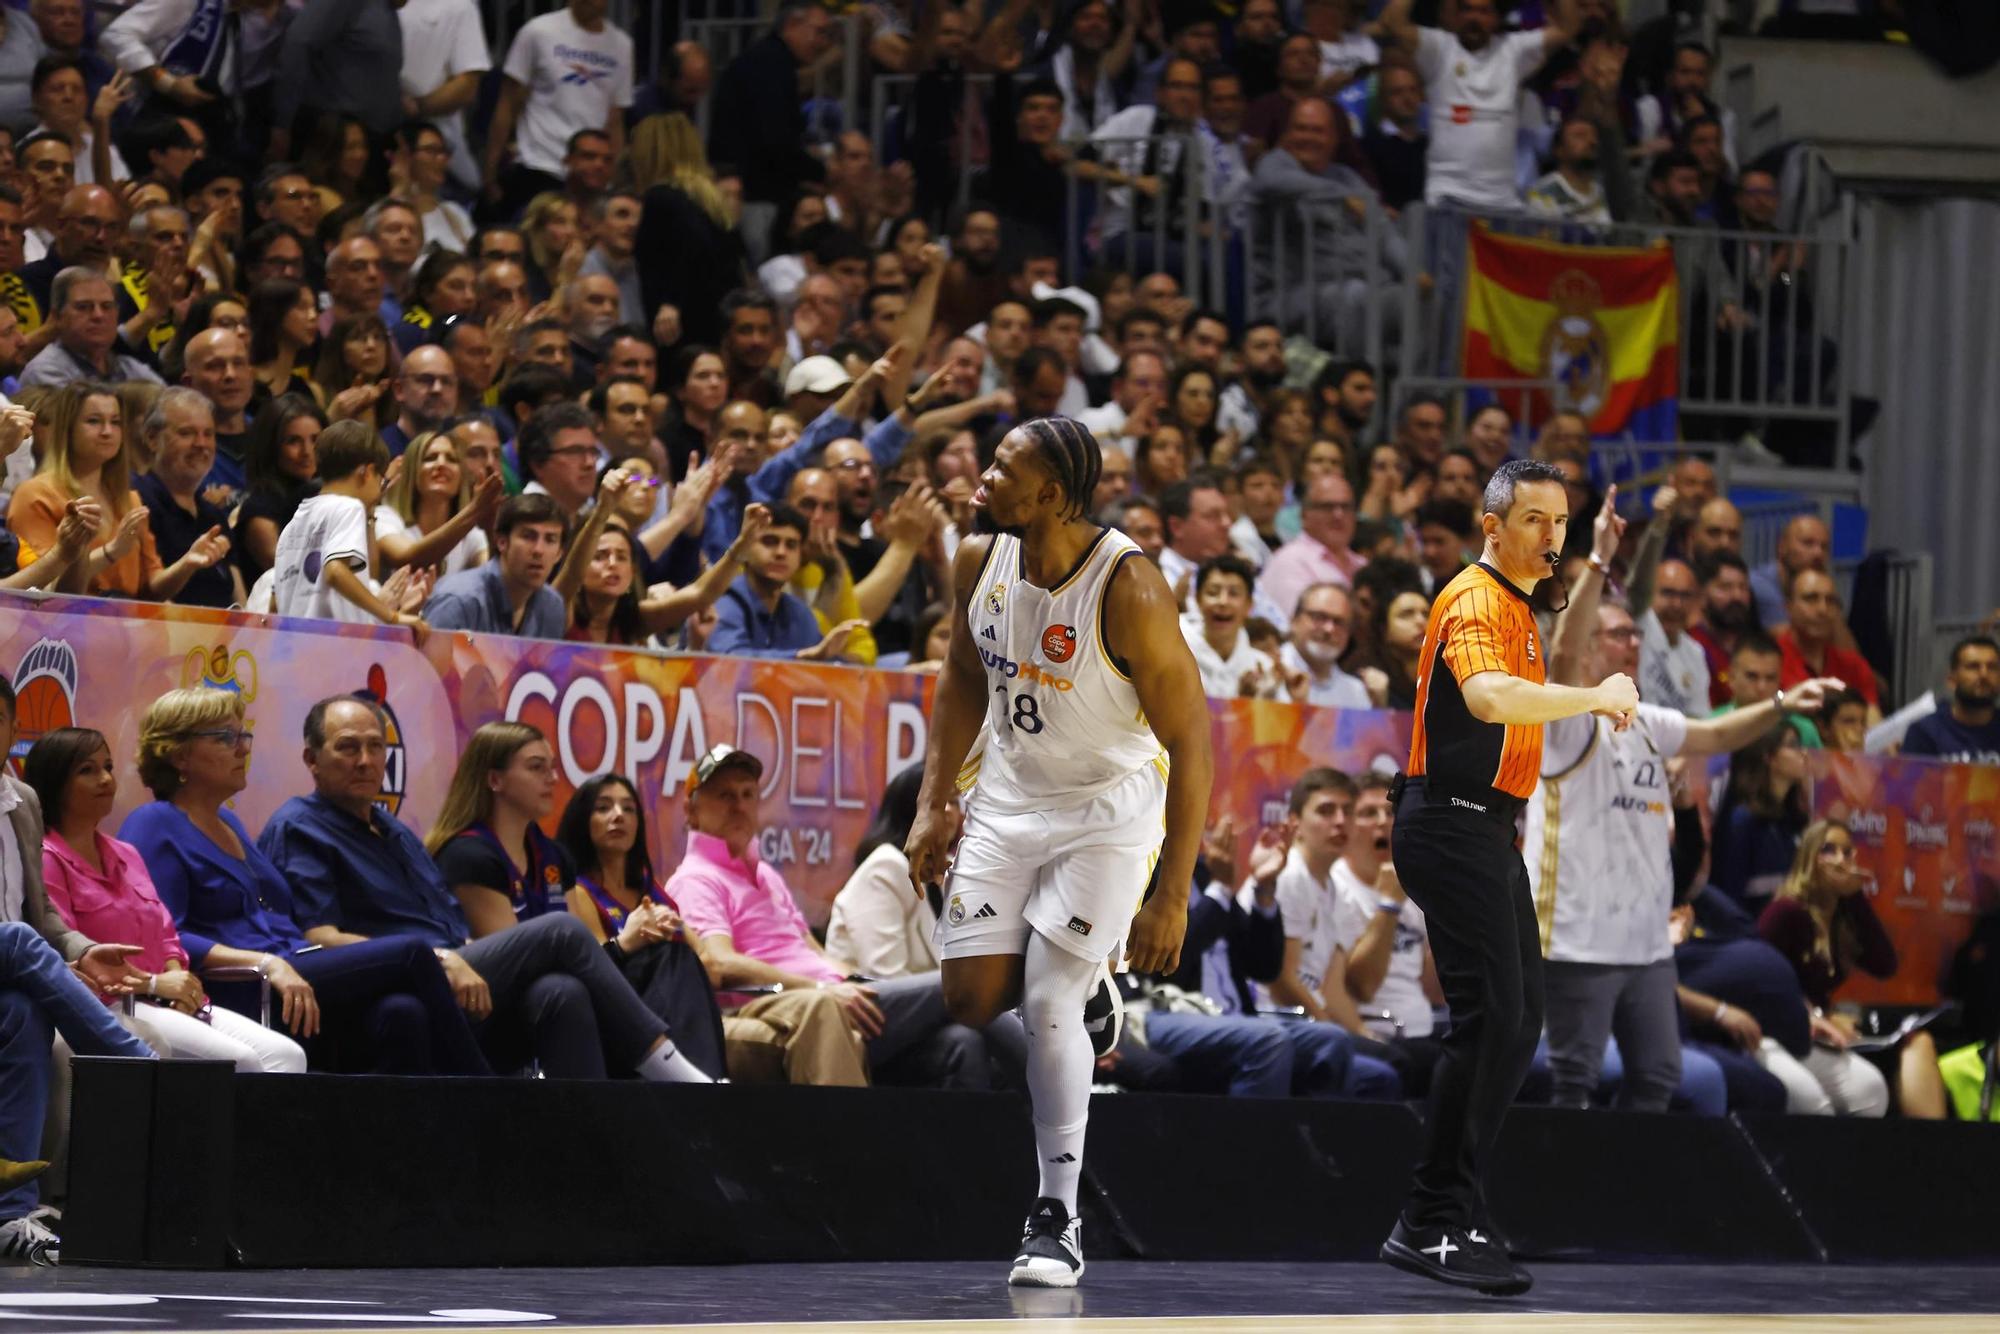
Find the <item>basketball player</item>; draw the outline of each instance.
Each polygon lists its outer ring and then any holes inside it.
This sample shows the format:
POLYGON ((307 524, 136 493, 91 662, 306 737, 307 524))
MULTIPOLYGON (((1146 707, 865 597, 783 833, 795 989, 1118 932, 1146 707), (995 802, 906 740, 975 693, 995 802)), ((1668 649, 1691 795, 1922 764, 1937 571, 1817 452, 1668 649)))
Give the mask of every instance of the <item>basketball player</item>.
POLYGON ((1380 1254, 1390 1264, 1440 1281, 1502 1295, 1525 1292, 1533 1281, 1493 1237, 1480 1194, 1484 1160, 1533 1057, 1543 1018, 1542 959, 1526 871, 1515 843, 1515 823, 1540 774, 1543 723, 1584 714, 1602 714, 1624 729, 1638 704, 1635 684, 1621 672, 1590 688, 1545 684, 1545 657, 1529 598, 1538 582, 1554 572, 1568 530, 1565 474, 1547 463, 1513 459, 1494 471, 1483 497, 1484 556, 1446 584, 1433 605, 1419 662, 1413 740, 1407 772, 1391 789, 1397 810, 1392 836, 1393 862, 1407 895, 1422 909, 1452 1023, 1431 1087, 1426 1144, 1410 1196, 1380 1254))
POLYGON ((1095 437, 1073 419, 1031 419, 1004 437, 972 500, 979 529, 955 553, 950 645, 936 685, 925 778, 907 851, 916 892, 944 877, 937 935, 947 1007, 957 1021, 979 1028, 1018 1005, 1024 1022, 1040 1185, 1008 1281, 1029 1286, 1074 1287, 1083 1270, 1077 1195, 1095 1056, 1084 1011, 1103 1012, 1102 1049, 1116 1039, 1115 989, 1109 975, 1119 953, 1135 972, 1172 972, 1178 965, 1192 874, 1207 810, 1212 771, 1208 708, 1169 585, 1131 540, 1086 518, 1102 464, 1095 437), (964 834, 946 873, 946 810, 956 778, 966 789, 964 834), (1141 895, 1157 865, 1158 887, 1141 907, 1141 895), (969 755, 984 725, 985 743, 969 755))

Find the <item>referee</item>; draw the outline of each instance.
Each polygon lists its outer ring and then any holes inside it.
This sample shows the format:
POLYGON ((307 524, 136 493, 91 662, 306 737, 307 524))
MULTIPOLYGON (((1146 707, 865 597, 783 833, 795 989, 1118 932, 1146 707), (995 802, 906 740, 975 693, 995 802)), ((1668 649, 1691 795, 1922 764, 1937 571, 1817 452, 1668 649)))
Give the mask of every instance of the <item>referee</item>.
POLYGON ((1410 1196, 1380 1254, 1387 1263, 1439 1281, 1501 1295, 1526 1292, 1533 1278, 1511 1260, 1484 1214, 1481 1180, 1484 1161, 1531 1061, 1543 1020, 1543 978, 1537 921, 1514 826, 1541 773, 1542 724, 1583 714, 1605 714, 1619 730, 1628 725, 1639 700, 1633 680, 1619 673, 1590 688, 1545 684, 1545 658, 1530 600, 1535 584, 1553 574, 1568 528, 1565 474, 1545 463, 1513 459, 1494 471, 1482 503, 1483 556, 1442 588, 1432 608, 1420 659, 1410 762, 1391 795, 1398 808, 1391 841, 1395 870, 1409 897, 1423 910, 1452 1023, 1431 1088, 1426 1147, 1410 1196))

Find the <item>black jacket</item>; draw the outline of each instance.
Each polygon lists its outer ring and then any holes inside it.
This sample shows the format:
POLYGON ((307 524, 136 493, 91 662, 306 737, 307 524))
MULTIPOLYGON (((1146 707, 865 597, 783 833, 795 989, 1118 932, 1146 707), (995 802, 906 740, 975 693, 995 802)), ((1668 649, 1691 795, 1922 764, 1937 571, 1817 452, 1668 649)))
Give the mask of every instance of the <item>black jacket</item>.
POLYGON ((805 149, 806 119, 798 88, 799 63, 774 31, 747 48, 724 72, 717 85, 711 107, 709 155, 712 164, 733 166, 741 178, 746 200, 781 203, 805 182, 824 180, 824 163, 805 149))

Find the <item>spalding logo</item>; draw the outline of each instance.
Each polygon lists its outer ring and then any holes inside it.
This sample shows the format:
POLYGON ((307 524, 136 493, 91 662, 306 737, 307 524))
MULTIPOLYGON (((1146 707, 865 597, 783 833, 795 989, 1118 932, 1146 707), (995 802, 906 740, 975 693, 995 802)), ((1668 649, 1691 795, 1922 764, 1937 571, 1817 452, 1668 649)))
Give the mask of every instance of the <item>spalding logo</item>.
POLYGON ((1076 646, 1076 632, 1074 627, 1063 625, 1051 625, 1044 632, 1041 642, 1042 651, 1047 659, 1056 663, 1067 662, 1074 653, 1076 646))

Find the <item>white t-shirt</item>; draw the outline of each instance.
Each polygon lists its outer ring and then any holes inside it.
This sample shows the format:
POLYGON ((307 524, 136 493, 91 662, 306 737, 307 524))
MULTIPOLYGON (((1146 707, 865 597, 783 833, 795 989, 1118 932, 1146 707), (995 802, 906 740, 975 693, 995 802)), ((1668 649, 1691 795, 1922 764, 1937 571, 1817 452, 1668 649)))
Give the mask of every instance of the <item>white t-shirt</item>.
POLYGON ((1366 686, 1359 678, 1345 672, 1335 663, 1323 677, 1315 673, 1311 665, 1291 642, 1287 641, 1280 649, 1280 665, 1289 672, 1304 672, 1311 682, 1305 703, 1322 707, 1369 709, 1374 707, 1366 686))
POLYGON ((607 21, 596 34, 579 27, 566 8, 536 17, 518 31, 507 55, 503 72, 529 90, 516 133, 520 162, 529 169, 560 177, 569 138, 581 129, 605 129, 614 110, 629 107, 633 101, 633 45, 630 36, 607 21))
MULTIPOLYGON (((436 573, 439 579, 485 564, 489 554, 489 543, 484 531, 475 526, 451 549, 437 566, 436 573)), ((375 507, 374 530, 378 539, 384 536, 406 536, 414 539, 423 536, 421 530, 403 520, 391 505, 382 504, 375 507)))
MULTIPOLYGON (((1390 965, 1373 998, 1360 1003, 1364 1008, 1388 1010, 1406 1037, 1426 1037, 1433 1031, 1433 1008, 1421 985, 1427 937, 1424 914, 1415 903, 1405 900, 1398 918, 1390 965)), ((1339 946, 1350 954, 1371 920, 1377 915, 1380 896, 1371 885, 1363 883, 1344 857, 1335 862, 1332 872, 1335 900, 1335 932, 1339 946)), ((1371 1020, 1368 1026, 1382 1037, 1395 1036, 1395 1025, 1371 1020)))
MULTIPOLYGON (((428 95, 453 77, 469 72, 486 72, 492 65, 479 11, 471 0, 407 0, 396 13, 404 42, 399 85, 404 96, 418 98, 428 95)), ((463 185, 478 184, 478 167, 467 144, 462 111, 427 118, 437 125, 451 151, 450 175, 463 185)), ((453 243, 432 235, 427 221, 426 240, 463 250, 465 242, 453 243)))
POLYGON ((368 583, 369 533, 367 506, 356 497, 319 494, 303 502, 280 535, 273 566, 274 610, 280 615, 309 617, 366 625, 379 624, 373 616, 338 593, 325 576, 327 566, 339 560, 353 567, 364 583, 368 583))
POLYGON ((1277 878, 1275 893, 1286 938, 1301 941, 1297 978, 1315 999, 1322 999, 1322 984, 1338 943, 1336 927, 1336 899, 1332 879, 1318 880, 1313 875, 1298 847, 1289 850, 1286 861, 1277 878))
POLYGON ((1319 41, 1320 58, 1319 77, 1325 79, 1337 73, 1349 75, 1366 66, 1380 64, 1380 50, 1374 39, 1361 32, 1348 32, 1337 42, 1319 41))
POLYGON ((1272 686, 1254 697, 1289 702, 1289 695, 1276 673, 1274 664, 1268 655, 1250 646, 1248 631, 1239 629, 1234 647, 1227 658, 1217 653, 1204 634, 1204 619, 1199 612, 1183 613, 1180 623, 1183 635, 1194 657, 1201 675, 1204 691, 1210 698, 1231 699, 1241 697, 1242 676, 1253 671, 1261 671, 1272 686))
POLYGON ((1705 718, 1712 712, 1709 702, 1710 674, 1706 655, 1700 643, 1683 631, 1678 644, 1670 643, 1655 611, 1649 608, 1641 619, 1642 643, 1639 677, 1642 696, 1651 703, 1676 710, 1690 717, 1705 718))
POLYGON ((1541 30, 1494 36, 1477 54, 1465 49, 1455 36, 1430 28, 1420 28, 1416 67, 1426 85, 1430 116, 1431 141, 1427 156, 1425 199, 1428 205, 1450 200, 1481 209, 1520 210, 1514 172, 1521 85, 1542 65, 1545 55, 1545 38, 1541 30))
POLYGON ((1672 904, 1672 807, 1665 767, 1686 741, 1687 718, 1679 712, 1642 701, 1632 727, 1619 733, 1605 720, 1587 714, 1546 725, 1542 777, 1527 807, 1522 848, 1541 929, 1544 956, 1554 961, 1633 966, 1669 958, 1668 919, 1672 904))

